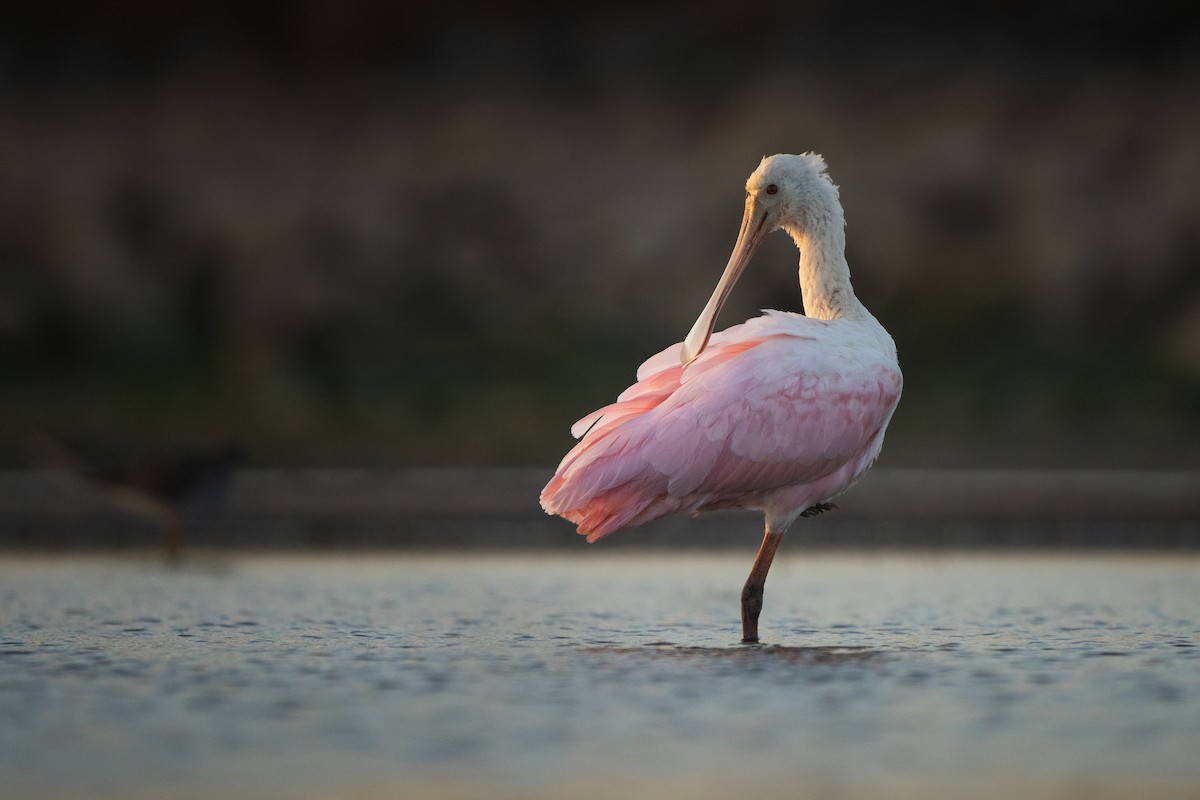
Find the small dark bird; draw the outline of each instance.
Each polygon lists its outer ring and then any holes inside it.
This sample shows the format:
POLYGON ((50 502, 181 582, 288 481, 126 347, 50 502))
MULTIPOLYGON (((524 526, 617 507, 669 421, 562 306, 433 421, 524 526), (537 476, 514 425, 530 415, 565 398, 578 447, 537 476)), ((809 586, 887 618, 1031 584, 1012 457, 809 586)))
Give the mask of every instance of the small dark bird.
POLYGON ((219 448, 179 450, 173 453, 137 459, 123 459, 101 449, 68 446, 53 437, 42 436, 33 445, 34 459, 39 465, 65 469, 84 478, 104 491, 115 506, 152 521, 161 527, 164 559, 169 563, 176 563, 183 557, 184 533, 179 511, 182 506, 200 500, 218 498, 229 485, 234 469, 244 462, 244 454, 237 444, 228 444, 219 448))

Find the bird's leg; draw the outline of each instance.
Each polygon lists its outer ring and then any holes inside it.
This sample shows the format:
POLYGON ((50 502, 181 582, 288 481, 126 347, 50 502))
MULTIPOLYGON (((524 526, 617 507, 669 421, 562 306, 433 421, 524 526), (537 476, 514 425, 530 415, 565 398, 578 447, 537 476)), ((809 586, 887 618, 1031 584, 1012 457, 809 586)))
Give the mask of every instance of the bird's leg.
POLYGON ((769 528, 766 532, 750 574, 743 588, 741 596, 743 631, 742 643, 755 643, 759 642, 758 631, 758 621, 762 606, 763 594, 766 578, 783 533, 774 533, 769 528))
POLYGON ((163 519, 162 530, 163 555, 166 563, 172 565, 178 564, 182 557, 184 537, 182 523, 178 515, 173 511, 168 511, 163 519))

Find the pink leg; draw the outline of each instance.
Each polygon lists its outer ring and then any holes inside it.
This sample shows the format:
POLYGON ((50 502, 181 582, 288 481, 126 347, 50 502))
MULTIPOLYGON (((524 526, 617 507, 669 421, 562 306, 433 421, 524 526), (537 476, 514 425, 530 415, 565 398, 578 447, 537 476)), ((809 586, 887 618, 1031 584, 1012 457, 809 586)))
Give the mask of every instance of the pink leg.
POLYGON ((769 528, 765 535, 750 574, 743 588, 741 598, 742 605, 743 643, 759 643, 758 630, 758 621, 762 606, 764 588, 767 575, 783 534, 770 532, 769 528))

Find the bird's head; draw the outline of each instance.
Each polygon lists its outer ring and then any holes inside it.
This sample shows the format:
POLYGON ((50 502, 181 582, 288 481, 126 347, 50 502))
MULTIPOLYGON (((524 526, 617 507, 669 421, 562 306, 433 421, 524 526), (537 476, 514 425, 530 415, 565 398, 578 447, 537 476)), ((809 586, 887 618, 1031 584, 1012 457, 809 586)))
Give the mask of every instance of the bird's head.
POLYGON ((839 207, 837 189, 828 176, 824 160, 819 154, 810 153, 799 155, 781 154, 763 158, 758 167, 746 181, 746 208, 743 226, 745 231, 745 220, 761 220, 763 234, 785 227, 804 233, 812 224, 822 221, 813 217, 828 215, 829 209, 839 207))
POLYGON ((782 154, 765 157, 747 181, 743 220, 731 257, 713 294, 683 343, 681 359, 685 366, 697 357, 707 344, 720 309, 760 243, 766 235, 780 228, 786 228, 795 236, 802 236, 812 225, 823 223, 832 209, 840 209, 837 199, 837 190, 825 171, 825 162, 820 155, 810 153, 801 155, 782 154))

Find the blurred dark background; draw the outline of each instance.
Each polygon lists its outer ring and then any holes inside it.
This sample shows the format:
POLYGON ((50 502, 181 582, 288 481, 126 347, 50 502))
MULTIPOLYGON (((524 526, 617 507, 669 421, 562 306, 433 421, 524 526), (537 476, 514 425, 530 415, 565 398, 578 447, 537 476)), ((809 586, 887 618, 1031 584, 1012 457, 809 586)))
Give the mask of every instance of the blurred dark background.
MULTIPOLYGON (((897 339, 907 386, 883 457, 889 466, 1200 467, 1200 23, 1193 3, 884 4, 752 1, 719 6, 340 2, 127 2, 84 7, 56 2, 6 3, 0 26, 0 466, 23 464, 28 436, 38 430, 126 449, 237 440, 260 466, 552 466, 570 444, 569 423, 617 395, 642 359, 685 335, 724 265, 740 221, 743 181, 765 153, 823 152, 847 209, 849 258, 859 295, 897 339)), ((757 257, 718 324, 723 328, 768 307, 799 310, 795 248, 779 234, 757 257)))

